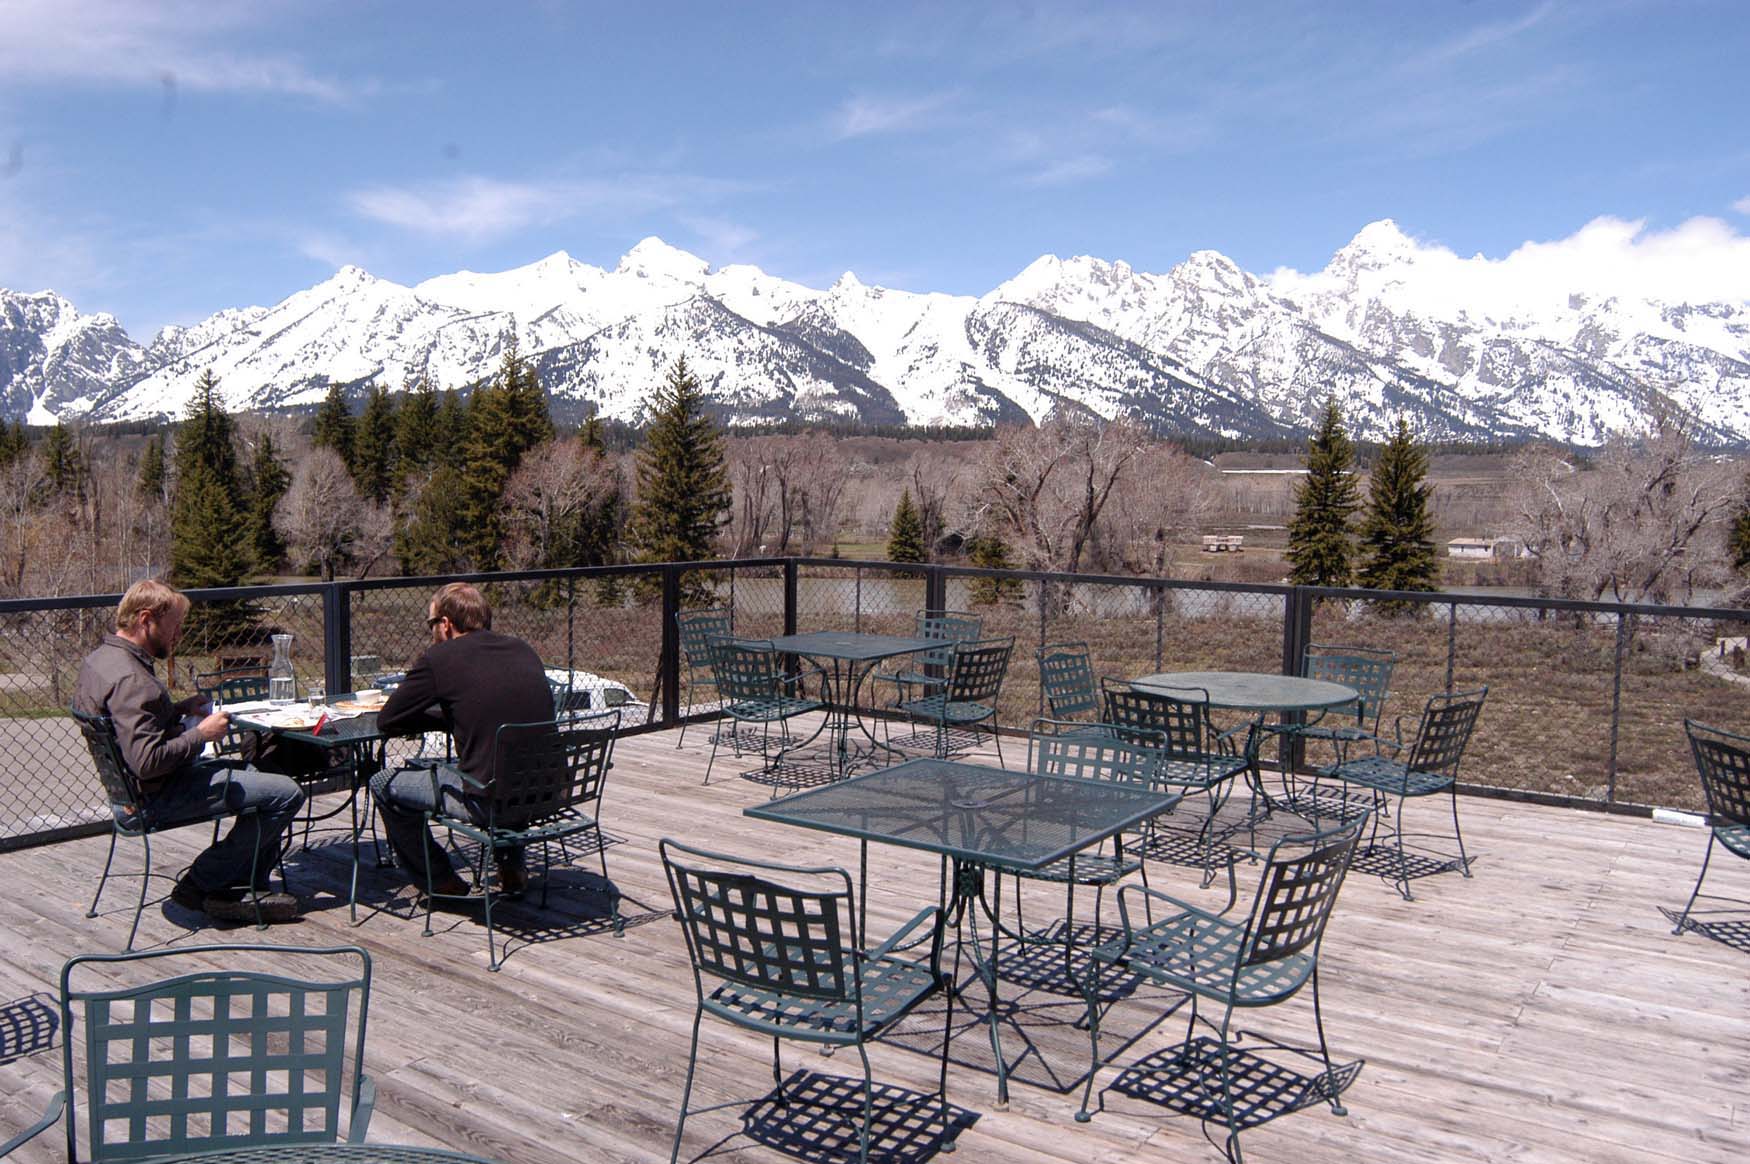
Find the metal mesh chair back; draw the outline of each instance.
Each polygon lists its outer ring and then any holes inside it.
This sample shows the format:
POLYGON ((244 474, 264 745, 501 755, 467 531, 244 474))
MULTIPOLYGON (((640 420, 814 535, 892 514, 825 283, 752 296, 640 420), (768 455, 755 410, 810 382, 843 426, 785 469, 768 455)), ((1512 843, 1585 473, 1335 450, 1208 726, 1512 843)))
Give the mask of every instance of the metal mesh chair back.
POLYGON ((1715 825, 1750 825, 1750 738, 1686 719, 1685 727, 1706 797, 1711 823, 1715 825))
POLYGON ((1098 715, 1100 704, 1088 646, 1085 642, 1047 644, 1038 651, 1040 682, 1052 719, 1073 719, 1088 715, 1098 715))
POLYGON ((1163 733, 1138 728, 1123 732, 1111 725, 1091 725, 1083 722, 1040 719, 1033 724, 1029 742, 1032 771, 1044 776, 1103 780, 1149 786, 1166 747, 1163 733))
POLYGON ((978 640, 982 632, 982 617, 968 612, 941 610, 924 610, 917 613, 915 621, 915 637, 943 642, 943 646, 918 652, 911 656, 917 665, 947 667, 951 663, 955 644, 978 640))
POLYGON ((1105 721, 1122 729, 1146 729, 1164 737, 1165 758, 1201 760, 1210 755, 1209 693, 1201 688, 1175 689, 1174 695, 1154 690, 1144 691, 1135 689, 1125 680, 1102 677, 1102 685, 1106 707, 1105 721))
POLYGON ((779 655, 770 640, 740 640, 717 636, 711 642, 711 664, 720 693, 727 701, 737 702, 772 698, 778 690, 780 678, 779 655))
POLYGON ((225 703, 242 702, 268 698, 269 682, 265 667, 248 667, 198 674, 194 677, 197 691, 210 695, 216 695, 225 703))
POLYGON ((76 1160, 74 1043, 84 1049, 89 1159, 95 1162, 174 1156, 232 1148, 336 1142, 339 1138, 341 1100, 350 1092, 349 1112, 356 1113, 362 1083, 362 1052, 370 979, 370 956, 357 947, 210 946, 127 955, 89 955, 72 958, 62 970, 61 992, 66 1051, 68 1160, 76 1160), (106 966, 104 987, 73 988, 80 966, 169 958, 202 962, 245 951, 255 955, 333 961, 335 976, 317 980, 272 973, 203 969, 140 985, 114 987, 116 966, 106 966), (357 972, 337 973, 342 961, 358 960, 357 972))
POLYGON ((1356 689, 1360 697, 1355 704, 1332 710, 1339 712, 1353 710, 1360 725, 1371 731, 1376 730, 1382 708, 1387 698, 1397 655, 1393 651, 1373 648, 1310 643, 1304 658, 1304 674, 1308 678, 1339 683, 1356 689))
POLYGON ((855 906, 848 874, 841 869, 796 867, 747 861, 684 846, 664 839, 659 848, 696 973, 759 990, 814 999, 850 1000, 857 990, 854 961, 847 943, 855 906), (831 888, 806 889, 783 883, 777 877, 807 878, 831 888))
POLYGON ((1358 843, 1367 813, 1344 825, 1313 835, 1285 838, 1273 846, 1264 871, 1242 951, 1240 966, 1269 962, 1296 954, 1316 944, 1320 939, 1358 843))
POLYGON ((1009 637, 1001 639, 956 642, 951 649, 951 659, 946 694, 948 703, 968 702, 994 705, 1005 677, 1015 640, 1009 637))
POLYGON ((101 784, 113 811, 120 815, 133 815, 142 812, 143 801, 136 781, 127 766, 116 737, 112 720, 106 716, 91 715, 71 710, 91 755, 101 784))
POLYGON ((618 709, 594 716, 569 720, 562 726, 555 721, 502 725, 497 733, 494 773, 488 793, 489 821, 496 827, 520 827, 599 801, 611 761, 613 746, 620 722, 618 709))
POLYGON ((1456 780, 1460 762, 1489 690, 1486 686, 1475 690, 1434 696, 1428 700, 1407 764, 1411 771, 1433 774, 1456 780))
POLYGON ((733 632, 732 611, 726 607, 686 611, 679 613, 676 620, 679 634, 679 646, 687 666, 696 671, 703 671, 712 665, 711 642, 713 638, 730 636, 733 632))

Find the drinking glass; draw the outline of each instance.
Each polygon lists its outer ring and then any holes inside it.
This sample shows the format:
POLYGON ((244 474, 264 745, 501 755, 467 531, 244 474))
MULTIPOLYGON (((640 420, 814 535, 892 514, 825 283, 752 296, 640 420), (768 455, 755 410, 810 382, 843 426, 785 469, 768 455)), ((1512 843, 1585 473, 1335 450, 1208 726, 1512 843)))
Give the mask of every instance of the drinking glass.
POLYGON ((325 697, 325 688, 323 682, 313 681, 307 685, 308 707, 313 713, 322 707, 325 697))

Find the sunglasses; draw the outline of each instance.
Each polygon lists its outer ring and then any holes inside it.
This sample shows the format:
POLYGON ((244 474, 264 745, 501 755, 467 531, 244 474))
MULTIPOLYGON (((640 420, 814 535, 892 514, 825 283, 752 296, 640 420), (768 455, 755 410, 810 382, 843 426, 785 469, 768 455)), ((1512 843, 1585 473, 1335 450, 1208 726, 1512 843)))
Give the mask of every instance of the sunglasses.
POLYGON ((427 622, 428 628, 435 628, 438 623, 445 620, 446 616, 440 615, 428 617, 427 622))

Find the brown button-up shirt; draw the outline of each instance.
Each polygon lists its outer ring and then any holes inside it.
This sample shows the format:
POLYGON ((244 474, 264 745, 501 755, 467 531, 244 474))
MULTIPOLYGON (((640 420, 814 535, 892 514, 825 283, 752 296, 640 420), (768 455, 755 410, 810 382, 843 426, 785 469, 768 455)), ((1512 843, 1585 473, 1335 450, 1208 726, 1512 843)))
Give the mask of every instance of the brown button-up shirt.
POLYGON ((142 648, 115 634, 107 634, 81 664, 72 704, 80 712, 111 717, 122 755, 148 793, 156 791, 168 778, 200 756, 204 743, 194 728, 183 730, 180 707, 172 701, 167 687, 156 677, 153 659, 142 648))

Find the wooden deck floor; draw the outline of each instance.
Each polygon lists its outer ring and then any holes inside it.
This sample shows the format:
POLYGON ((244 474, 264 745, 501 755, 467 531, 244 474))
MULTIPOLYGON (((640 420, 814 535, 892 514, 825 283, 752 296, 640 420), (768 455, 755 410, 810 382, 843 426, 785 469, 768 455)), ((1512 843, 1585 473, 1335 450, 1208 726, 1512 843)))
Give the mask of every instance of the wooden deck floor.
MULTIPOLYGON (((1365 1063, 1346 1095, 1346 1119, 1315 1105, 1245 1134, 1254 1161, 1744 1161, 1750 1151, 1750 927, 1738 926, 1735 947, 1694 933, 1674 938, 1660 908, 1682 906, 1703 851, 1703 833, 1649 822, 1485 800, 1462 803, 1476 876, 1423 879, 1409 904, 1373 876, 1352 875, 1325 943, 1324 1002, 1335 1056, 1365 1063)), ((458 1147, 511 1163, 666 1160, 684 1072, 694 997, 680 933, 670 918, 655 841, 666 834, 728 850, 855 866, 853 842, 744 819, 740 810, 769 794, 721 761, 709 787, 701 788, 706 731, 693 728, 682 751, 669 733, 622 741, 604 815, 616 838, 608 862, 629 924, 622 938, 607 929, 591 863, 558 875, 550 908, 506 907, 512 949, 502 973, 489 973, 478 912, 440 916, 438 934, 424 939, 397 872, 368 869, 361 925, 350 927, 344 902, 345 844, 327 842, 288 861, 299 889, 318 889, 307 917, 265 935, 272 943, 363 944, 376 960, 366 1067, 380 1087, 372 1140, 458 1147)), ((1137 1038, 1099 1078, 1103 1108, 1090 1125, 1073 1123, 1087 1051, 1073 1004, 1044 985, 1016 993, 1024 1011, 1004 1035, 1010 1055, 1028 1045, 1009 1108, 997 1110, 990 1046, 981 1028, 957 1014, 949 1097, 964 1112, 958 1159, 1043 1164, 1060 1161, 1219 1160, 1196 1122, 1113 1082, 1184 1036, 1182 1011, 1156 1022, 1175 1000, 1142 992, 1113 1008, 1112 1026, 1137 1038)), ((97 838, 0 856, 0 1000, 51 996, 67 955, 120 949, 129 920, 127 881, 113 888, 100 919, 83 917, 105 842, 97 838)), ((767 1105, 722 1110, 690 1120, 681 1158, 826 1161, 836 1157, 802 1124, 767 1105)), ((754 1100, 770 1084, 769 1043, 707 1021, 696 1102, 754 1100)), ((937 867, 930 857, 877 848, 871 851, 871 936, 934 899, 937 867)), ((0 1053, 0 1136, 30 1123, 60 1082, 57 1049, 0 1053)), ((941 1010, 921 1016, 871 1055, 878 1082, 920 1093, 933 1091, 941 1010)), ((139 945, 196 944, 221 936, 173 905, 148 908, 139 945)), ((784 1067, 818 1088, 856 1070, 856 1059, 787 1047, 784 1067)), ((1298 1043, 1311 1038, 1311 1004, 1304 998, 1262 1014, 1251 1029, 1298 1043)), ((929 1129, 912 1125, 877 1145, 887 1160, 927 1158, 929 1129)), ((183 866, 206 837, 197 827, 160 840, 161 868, 183 866)), ((1722 857, 1710 885, 1750 901, 1750 867, 1722 857)), ((1188 870, 1170 869, 1155 884, 1220 905, 1188 870)), ((58 1159, 59 1139, 46 1135, 16 1155, 21 1162, 58 1159)), ((1056 893, 1027 898, 1031 921, 1062 900, 1056 893)), ((252 928, 221 935, 254 941, 252 928)))

